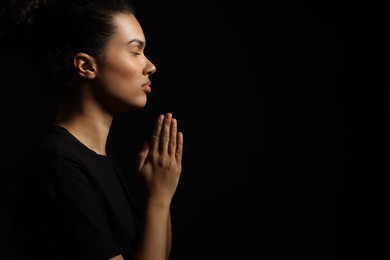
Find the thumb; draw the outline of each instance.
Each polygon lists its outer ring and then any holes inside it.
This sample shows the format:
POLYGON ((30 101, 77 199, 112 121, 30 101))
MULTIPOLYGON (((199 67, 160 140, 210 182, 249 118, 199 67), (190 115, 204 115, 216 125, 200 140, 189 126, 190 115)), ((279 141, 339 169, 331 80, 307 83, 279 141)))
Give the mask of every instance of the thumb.
POLYGON ((141 151, 138 153, 137 158, 137 169, 139 173, 143 167, 145 161, 147 157, 149 150, 149 146, 147 142, 145 142, 142 147, 141 151))

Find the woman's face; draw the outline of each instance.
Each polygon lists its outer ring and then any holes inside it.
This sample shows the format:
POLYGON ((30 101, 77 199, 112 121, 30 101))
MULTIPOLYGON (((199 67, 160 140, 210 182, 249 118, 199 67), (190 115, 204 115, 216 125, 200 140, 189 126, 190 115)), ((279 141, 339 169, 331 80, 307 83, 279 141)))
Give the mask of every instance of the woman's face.
POLYGON ((146 43, 143 31, 135 16, 131 14, 119 14, 115 16, 114 21, 116 28, 105 50, 103 62, 97 69, 97 75, 96 80, 98 84, 98 91, 100 100, 108 111, 115 113, 118 112, 135 110, 144 107, 147 101, 147 93, 151 92, 149 76, 153 74, 156 70, 155 66, 148 60, 144 54, 145 43, 146 43))

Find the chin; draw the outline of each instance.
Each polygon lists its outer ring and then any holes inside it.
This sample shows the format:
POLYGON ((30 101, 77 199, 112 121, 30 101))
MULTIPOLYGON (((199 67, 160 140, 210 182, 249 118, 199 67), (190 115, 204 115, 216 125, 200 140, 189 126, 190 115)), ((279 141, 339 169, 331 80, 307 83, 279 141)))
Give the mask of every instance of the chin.
POLYGON ((119 109, 120 111, 118 112, 129 112, 138 110, 143 109, 146 105, 147 104, 146 99, 145 101, 137 103, 126 104, 120 108, 119 109))

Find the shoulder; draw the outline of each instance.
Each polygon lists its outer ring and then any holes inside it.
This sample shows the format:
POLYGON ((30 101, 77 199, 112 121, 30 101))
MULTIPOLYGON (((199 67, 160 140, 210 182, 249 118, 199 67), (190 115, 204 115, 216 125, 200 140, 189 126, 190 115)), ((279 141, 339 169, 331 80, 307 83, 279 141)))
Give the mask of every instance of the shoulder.
POLYGON ((50 128, 34 147, 32 148, 24 162, 24 170, 29 169, 40 169, 40 170, 52 168, 53 169, 63 164, 68 164, 75 165, 80 164, 81 160, 77 157, 77 146, 71 142, 70 138, 63 132, 58 130, 57 128, 50 128))
POLYGON ((39 162, 48 165, 74 164, 78 164, 93 163, 103 158, 96 158, 96 154, 94 154, 88 149, 67 130, 59 126, 51 125, 47 130, 40 140, 33 149, 30 154, 30 155, 26 161, 31 162, 39 162))
POLYGON ((44 180, 64 179, 75 178, 86 178, 88 174, 86 170, 88 168, 84 165, 89 163, 88 162, 87 156, 80 147, 80 146, 65 130, 58 127, 50 127, 46 132, 30 151, 24 160, 21 167, 21 178, 34 183, 44 180))

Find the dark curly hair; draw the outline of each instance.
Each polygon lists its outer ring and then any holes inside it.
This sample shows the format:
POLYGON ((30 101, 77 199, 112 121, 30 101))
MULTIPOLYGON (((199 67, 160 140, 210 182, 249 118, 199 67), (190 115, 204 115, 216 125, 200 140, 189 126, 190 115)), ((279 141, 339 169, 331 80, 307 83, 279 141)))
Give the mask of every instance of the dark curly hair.
POLYGON ((55 95, 60 95, 69 88, 75 78, 75 74, 71 65, 73 57, 80 52, 84 52, 96 58, 101 63, 105 48, 114 30, 113 17, 119 13, 135 13, 134 8, 129 0, 10 0, 2 5, 0 11, 0 47, 2 51, 16 50, 24 53, 29 60, 42 67, 47 84, 55 95))

